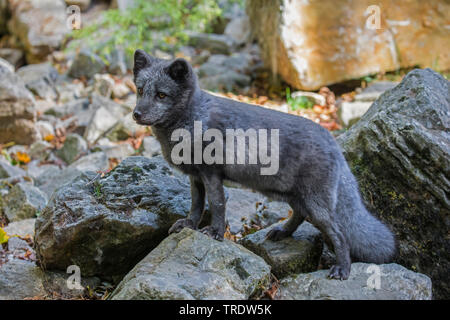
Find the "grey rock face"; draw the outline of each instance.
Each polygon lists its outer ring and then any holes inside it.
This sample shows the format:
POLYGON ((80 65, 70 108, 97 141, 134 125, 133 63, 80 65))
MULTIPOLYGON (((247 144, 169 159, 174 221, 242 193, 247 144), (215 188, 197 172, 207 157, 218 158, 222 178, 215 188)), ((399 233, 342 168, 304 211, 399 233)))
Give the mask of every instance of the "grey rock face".
POLYGON ((57 155, 63 160, 67 163, 70 164, 75 161, 78 157, 80 155, 87 152, 88 147, 86 142, 80 135, 76 134, 68 134, 62 148, 57 151, 57 155))
POLYGON ((196 33, 189 33, 189 45, 193 46, 200 49, 206 49, 212 53, 223 54, 229 54, 233 48, 234 44, 233 40, 229 37, 225 35, 216 34, 196 33))
POLYGON ((108 169, 109 165, 107 154, 103 152, 95 152, 88 155, 82 157, 70 165, 69 168, 73 168, 82 171, 104 171, 108 169))
POLYGON ((17 235, 21 237, 26 237, 27 235, 34 236, 35 218, 29 218, 31 219, 26 219, 14 222, 10 222, 5 228, 4 226, 4 230, 9 236, 17 235))
POLYGON ((0 267, 0 300, 17 300, 45 295, 44 282, 44 274, 40 268, 35 265, 35 263, 29 261, 17 259, 10 260, 0 267))
POLYGON ((30 144, 37 140, 39 136, 38 132, 34 127, 34 123, 36 119, 35 101, 32 94, 25 86, 21 79, 9 69, 0 64, 0 143, 5 143, 13 141, 19 144, 30 144))
POLYGON ((386 92, 376 101, 362 118, 345 133, 338 137, 338 141, 344 150, 344 154, 358 180, 362 194, 369 209, 377 214, 395 231, 399 244, 399 253, 397 262, 408 268, 429 275, 433 281, 434 298, 450 298, 450 279, 448 271, 450 267, 450 241, 448 234, 450 219, 450 201, 448 197, 450 190, 449 177, 450 173, 450 88, 448 81, 430 69, 411 71, 398 86, 386 92))
POLYGON ((65 270, 67 266, 74 264, 79 265, 83 276, 121 276, 127 272, 166 236, 169 228, 177 219, 185 217, 190 210, 190 190, 186 181, 172 175, 172 172, 163 159, 157 157, 150 159, 142 157, 129 157, 106 176, 95 181, 96 173, 85 173, 66 184, 54 193, 47 207, 43 210, 36 223, 35 243, 37 256, 41 264, 49 269, 65 270))
POLYGON ((76 78, 85 77, 89 79, 93 77, 95 74, 100 73, 105 69, 106 65, 99 56, 87 50, 81 50, 77 55, 70 68, 68 72, 69 76, 76 78))
POLYGON ((45 60, 46 56, 61 45, 65 37, 69 31, 66 25, 66 7, 64 1, 60 0, 40 0, 38 1, 20 1, 11 7, 11 19, 8 23, 8 28, 11 33, 18 38, 23 45, 25 50, 28 63, 37 63, 45 60))
POLYGON ((156 156, 161 154, 161 146, 157 139, 152 136, 148 136, 150 137, 145 137, 143 140, 143 146, 144 150, 143 151, 143 155, 147 157, 151 157, 156 156))
POLYGON ((13 166, 7 162, 3 160, 0 159, 0 179, 15 177, 21 177, 26 175, 26 173, 24 170, 17 166, 13 166))
POLYGON ((42 191, 50 198, 55 190, 59 188, 63 185, 70 182, 73 179, 81 174, 81 171, 76 168, 68 167, 62 170, 54 166, 52 166, 43 171, 35 180, 36 186, 42 191))
POLYGON ((282 240, 274 242, 266 239, 267 234, 272 228, 267 228, 247 236, 242 239, 238 242, 256 254, 264 258, 267 263, 272 266, 272 273, 279 278, 281 278, 291 274, 311 272, 317 270, 323 247, 321 233, 313 226, 309 223, 305 222, 296 230, 292 236, 282 240))
POLYGON ((33 218, 38 212, 44 208, 48 200, 45 194, 37 188, 28 183, 21 182, 16 184, 4 198, 3 210, 9 221, 16 221, 24 219, 33 218))
POLYGON ((212 239, 205 235, 193 230, 185 228, 180 233, 171 235, 149 254, 125 277, 112 294, 112 299, 116 300, 125 299, 150 299, 154 300, 167 299, 247 299, 267 285, 270 277, 270 268, 262 259, 241 246, 227 240, 220 242, 212 239))
POLYGON ((422 274, 413 272, 399 265, 395 264, 374 265, 361 263, 353 263, 351 267, 351 272, 348 280, 343 281, 327 279, 328 270, 322 270, 306 274, 300 274, 286 278, 280 281, 279 295, 277 299, 288 300, 430 300, 432 296, 431 291, 432 284, 430 278, 422 274))
POLYGON ((17 70, 17 74, 21 77, 25 84, 28 89, 37 96, 43 99, 55 100, 57 96, 54 86, 59 76, 57 70, 52 67, 50 63, 43 63, 41 64, 34 64, 25 66, 17 70))

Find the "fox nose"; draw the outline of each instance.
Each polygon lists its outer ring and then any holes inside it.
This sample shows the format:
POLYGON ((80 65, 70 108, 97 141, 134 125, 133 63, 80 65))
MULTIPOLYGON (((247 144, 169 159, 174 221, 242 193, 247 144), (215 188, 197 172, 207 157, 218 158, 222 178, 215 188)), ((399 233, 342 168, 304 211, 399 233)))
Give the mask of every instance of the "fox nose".
POLYGON ((135 121, 139 121, 141 118, 142 114, 138 111, 134 111, 133 113, 133 117, 135 121))

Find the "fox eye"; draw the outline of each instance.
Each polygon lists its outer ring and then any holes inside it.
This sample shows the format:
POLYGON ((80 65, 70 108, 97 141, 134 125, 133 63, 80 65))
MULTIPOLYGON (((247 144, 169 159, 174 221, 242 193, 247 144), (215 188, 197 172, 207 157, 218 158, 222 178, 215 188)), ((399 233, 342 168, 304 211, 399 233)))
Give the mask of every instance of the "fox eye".
POLYGON ((138 88, 138 94, 142 96, 143 94, 143 88, 138 88))
POLYGON ((164 99, 167 95, 165 93, 159 92, 158 91, 157 96, 159 99, 164 99))

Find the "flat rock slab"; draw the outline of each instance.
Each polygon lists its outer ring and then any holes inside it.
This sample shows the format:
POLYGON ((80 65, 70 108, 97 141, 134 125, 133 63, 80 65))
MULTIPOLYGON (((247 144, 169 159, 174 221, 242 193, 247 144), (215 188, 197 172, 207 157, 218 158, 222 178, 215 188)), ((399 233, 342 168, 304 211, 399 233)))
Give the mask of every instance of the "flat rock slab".
POLYGON ((214 299, 247 299, 267 285, 270 277, 270 267, 259 257, 243 247, 228 240, 221 242, 212 239, 201 233, 186 228, 177 234, 173 234, 167 238, 135 267, 120 283, 112 295, 112 299, 116 300, 125 299, 214 299))
MULTIPOLYGON (((292 274, 309 272, 317 270, 323 247, 321 232, 308 222, 304 222, 294 233, 291 237, 278 241, 267 240, 266 237, 271 228, 267 228, 247 236, 240 240, 240 244, 247 248, 264 259, 272 268, 272 273, 279 278, 292 274)), ((278 226, 278 223, 272 227, 278 226)))
POLYGON ((306 274, 299 274, 283 279, 280 283, 278 299, 285 300, 430 300, 432 296, 432 286, 430 278, 425 275, 411 271, 397 264, 392 264, 376 265, 361 263, 352 264, 350 276, 348 280, 343 281, 328 279, 329 270, 322 270, 306 274), (377 284, 377 278, 380 280, 377 284))

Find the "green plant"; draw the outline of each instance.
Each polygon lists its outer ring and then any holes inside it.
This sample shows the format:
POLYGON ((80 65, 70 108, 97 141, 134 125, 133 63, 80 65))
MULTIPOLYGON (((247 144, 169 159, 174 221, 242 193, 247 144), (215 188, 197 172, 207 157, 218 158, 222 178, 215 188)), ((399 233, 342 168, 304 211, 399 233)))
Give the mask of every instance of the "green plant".
POLYGON ((110 55, 115 48, 123 48, 128 55, 132 55, 135 50, 139 48, 152 52, 155 48, 169 51, 186 42, 188 38, 185 30, 198 31, 206 31, 210 22, 221 14, 221 10, 215 0, 136 0, 134 6, 122 11, 115 9, 107 10, 97 23, 72 32, 71 37, 81 41, 72 41, 67 48, 72 49, 74 45, 79 47, 81 43, 95 50, 104 59, 110 55))
POLYGON ((289 86, 287 89, 286 87, 286 97, 288 105, 290 106, 293 111, 295 111, 299 109, 309 109, 313 107, 314 105, 314 101, 308 97, 304 96, 291 97, 291 92, 289 86))

